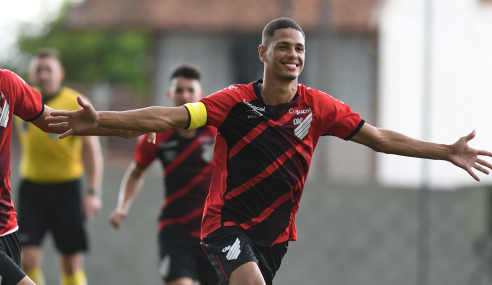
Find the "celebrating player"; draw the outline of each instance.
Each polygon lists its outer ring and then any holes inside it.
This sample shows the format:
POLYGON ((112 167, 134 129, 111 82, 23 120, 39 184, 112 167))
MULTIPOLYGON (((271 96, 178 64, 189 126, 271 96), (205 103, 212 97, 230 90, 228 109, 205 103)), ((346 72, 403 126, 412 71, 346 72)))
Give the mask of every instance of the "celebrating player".
POLYGON ((282 18, 271 21, 264 29, 258 55, 264 63, 264 78, 247 85, 232 85, 195 103, 175 108, 154 107, 124 112, 96 112, 91 105, 79 100, 84 110, 80 112, 56 111, 48 119, 54 128, 72 128, 59 137, 77 134, 89 128, 98 127, 160 132, 179 128, 192 129, 208 124, 218 128, 215 146, 214 157, 216 164, 202 222, 202 245, 223 284, 272 284, 272 280, 288 247, 288 241, 297 240, 295 217, 315 147, 320 136, 330 135, 362 144, 378 152, 431 159, 446 160, 465 170, 475 179, 479 180, 472 168, 488 174, 492 164, 481 159, 477 155, 492 156, 491 152, 472 149, 466 143, 474 137, 475 131, 451 145, 435 144, 413 139, 392 131, 376 128, 368 124, 347 105, 322 92, 298 84, 298 77, 304 67, 305 53, 305 37, 301 28, 291 19, 282 18))
MULTIPOLYGON (((53 110, 49 107, 44 105, 42 96, 28 85, 25 81, 10 71, 4 69, 0 69, 0 207, 2 210, 0 212, 0 283, 3 285, 30 285, 35 284, 21 269, 21 251, 20 236, 18 232, 17 215, 11 198, 10 169, 10 158, 12 125, 13 113, 22 119, 32 123, 45 132, 55 132, 55 130, 49 128, 46 119, 53 110)), ((116 130, 112 130, 96 128, 79 133, 82 135, 98 135, 119 136, 127 138, 135 137, 147 132, 132 132, 116 130)), ((63 127, 56 132, 63 133, 63 127)), ((153 136, 149 138, 152 140, 153 136)))
MULTIPOLYGON (((211 180, 214 165, 213 158, 213 149, 216 131, 213 127, 205 126, 200 128, 188 130, 181 129, 157 134, 155 145, 146 141, 146 136, 142 136, 137 143, 134 160, 127 171, 121 185, 118 205, 110 219, 113 226, 119 228, 137 194, 142 187, 146 168, 157 158, 161 161, 164 171, 163 175, 165 179, 166 199, 163 204, 158 225, 159 232, 158 236, 161 265, 159 269, 159 273, 167 285, 193 285, 195 280, 199 281, 201 285, 217 285, 219 280, 214 270, 200 246, 200 228, 203 211, 211 180)), ((175 106, 196 102, 203 97, 200 81, 200 71, 194 67, 185 65, 178 67, 173 71, 167 96, 175 106)))
MULTIPOLYGON (((100 200, 103 166, 101 147, 97 136, 72 137, 66 141, 58 139, 56 135, 45 133, 31 124, 16 118, 17 127, 22 148, 20 171, 21 180, 19 193, 18 218, 22 249, 22 270, 38 285, 46 284, 40 267, 41 257, 41 243, 47 231, 51 231, 56 247, 60 254, 61 285, 81 285, 87 283, 83 267, 82 253, 88 249, 87 235, 84 223, 85 217, 91 218, 100 208, 102 204, 100 200), (81 187, 84 165, 86 166, 89 188, 82 204, 81 187)), ((31 82, 43 96, 46 105, 58 110, 79 110, 76 100, 79 93, 62 85, 64 73, 58 52, 52 49, 40 49, 31 60, 29 78, 31 82)))

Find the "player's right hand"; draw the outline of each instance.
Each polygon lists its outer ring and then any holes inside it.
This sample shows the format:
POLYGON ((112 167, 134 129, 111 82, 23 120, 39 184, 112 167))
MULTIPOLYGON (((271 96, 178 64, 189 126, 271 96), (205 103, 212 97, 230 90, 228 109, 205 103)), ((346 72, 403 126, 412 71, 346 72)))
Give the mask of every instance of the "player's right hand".
POLYGON ((49 117, 45 119, 50 123, 49 127, 55 130, 65 130, 68 128, 69 130, 58 136, 61 139, 67 137, 71 135, 76 135, 83 131, 90 129, 97 128, 98 126, 97 122, 98 118, 98 114, 90 103, 86 102, 79 96, 77 98, 77 102, 82 109, 75 111, 55 111, 51 112, 49 117))
POLYGON ((117 209, 115 209, 110 216, 110 222, 113 227, 117 229, 119 229, 120 228, 122 223, 126 216, 126 214, 124 211, 117 209))

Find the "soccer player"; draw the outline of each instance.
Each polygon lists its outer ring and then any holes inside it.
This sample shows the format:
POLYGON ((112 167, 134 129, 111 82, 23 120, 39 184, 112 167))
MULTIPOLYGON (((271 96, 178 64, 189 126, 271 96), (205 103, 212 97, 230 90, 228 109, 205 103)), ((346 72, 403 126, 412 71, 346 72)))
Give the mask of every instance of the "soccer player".
POLYGON ((56 111, 47 120, 53 123, 52 127, 63 129, 70 127, 60 138, 79 133, 89 128, 99 127, 160 132, 178 128, 193 129, 207 124, 218 127, 214 155, 216 165, 202 220, 202 245, 218 274, 222 284, 270 284, 288 248, 288 241, 297 240, 295 217, 315 147, 320 136, 330 135, 362 144, 378 152, 430 159, 446 160, 467 171, 474 179, 479 180, 472 168, 488 174, 492 164, 479 158, 478 155, 492 156, 491 152, 472 149, 466 143, 476 135, 474 131, 451 145, 437 144, 416 140, 395 132, 376 128, 367 123, 347 105, 320 91, 298 84, 298 77, 304 67, 305 53, 305 35, 297 23, 287 17, 271 21, 264 29, 258 57, 264 62, 264 79, 245 85, 232 85, 195 103, 175 108, 155 107, 122 112, 96 112, 91 105, 78 99, 84 110, 79 112, 56 111))
MULTIPOLYGON (((212 176, 214 166, 213 157, 213 151, 216 129, 210 126, 205 126, 197 129, 188 130, 180 129, 157 134, 156 144, 148 143, 145 135, 139 139, 136 147, 134 159, 124 177, 121 185, 118 206, 112 214, 110 220, 114 227, 119 228, 133 201, 143 185, 145 170, 157 157, 160 161, 164 170, 166 197, 162 207, 158 225, 158 232, 159 249, 161 263, 159 273, 166 285, 193 285, 195 280, 199 281, 201 285, 217 285, 219 281, 214 270, 200 246, 200 239, 201 219, 212 176)), ((175 106, 196 102, 203 97, 200 81, 200 71, 192 66, 184 65, 178 67, 173 71, 167 96, 175 106)))
MULTIPOLYGON (((42 96, 28 85, 25 81, 10 71, 4 69, 0 69, 0 209, 0 284, 5 285, 30 285, 35 284, 21 269, 21 251, 20 236, 18 232, 17 215, 11 198, 10 169, 10 159, 12 124, 13 115, 15 114, 25 121, 29 121, 45 132, 55 132, 55 130, 49 128, 46 119, 53 110, 49 107, 44 105, 42 96)), ((131 138, 143 134, 142 132, 130 132, 118 130, 111 130, 98 128, 79 133, 82 135, 99 135, 120 136, 126 138, 131 138)), ((64 128, 60 128, 57 132, 62 133, 64 128)), ((151 135, 150 140, 155 139, 151 135)))
MULTIPOLYGON (((86 217, 91 219, 101 207, 101 187, 103 171, 102 154, 98 136, 71 137, 68 141, 59 140, 56 134, 47 133, 17 117, 16 124, 22 148, 20 171, 21 178, 18 205, 18 219, 22 250, 22 270, 38 285, 46 284, 40 267, 42 251, 40 247, 46 233, 51 232, 57 249, 60 254, 61 285, 81 285, 87 283, 83 267, 83 254, 88 248, 87 235, 84 222, 86 217), (88 190, 82 203, 82 178, 85 166, 87 170, 88 190)), ((58 52, 53 49, 40 49, 31 60, 29 72, 29 79, 43 97, 46 105, 54 109, 65 110, 79 110, 76 98, 82 94, 62 85, 64 72, 58 52)))

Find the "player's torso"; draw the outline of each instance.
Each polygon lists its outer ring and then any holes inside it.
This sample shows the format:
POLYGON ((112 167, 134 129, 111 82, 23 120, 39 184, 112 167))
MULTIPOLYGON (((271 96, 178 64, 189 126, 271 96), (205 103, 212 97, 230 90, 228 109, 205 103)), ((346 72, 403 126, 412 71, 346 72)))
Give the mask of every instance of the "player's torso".
MULTIPOLYGON (((38 183, 57 183, 71 181, 79 178, 83 172, 83 166, 81 157, 82 145, 82 138, 74 136, 59 140, 57 134, 46 133, 31 124, 16 118, 16 124, 22 148, 22 154, 20 168, 21 176, 25 179, 38 183)), ((79 108, 76 102, 76 97, 80 94, 69 88, 63 86, 59 93, 49 100, 45 100, 45 104, 55 110, 78 110, 79 108)))
MULTIPOLYGON (((222 225, 238 225, 248 231, 249 236, 254 240, 269 245, 288 227, 297 209, 305 180, 307 176, 313 152, 319 137, 316 127, 316 109, 310 101, 305 87, 299 89, 292 101, 285 106, 281 112, 265 104, 261 97, 258 85, 246 89, 234 100, 238 101, 230 111, 218 130, 215 154, 226 174, 226 188, 222 195, 222 201, 214 201, 222 204, 220 209, 222 225)), ((214 180, 213 185, 217 185, 222 183, 214 180)))
POLYGON ((195 135, 191 137, 185 137, 175 130, 172 135, 160 144, 157 150, 157 155, 164 169, 166 196, 160 218, 160 227, 168 224, 165 220, 172 220, 178 218, 186 218, 177 224, 184 225, 188 229, 199 230, 202 213, 206 198, 207 197, 214 166, 213 159, 213 152, 216 132, 214 128, 208 126, 197 129, 195 135))

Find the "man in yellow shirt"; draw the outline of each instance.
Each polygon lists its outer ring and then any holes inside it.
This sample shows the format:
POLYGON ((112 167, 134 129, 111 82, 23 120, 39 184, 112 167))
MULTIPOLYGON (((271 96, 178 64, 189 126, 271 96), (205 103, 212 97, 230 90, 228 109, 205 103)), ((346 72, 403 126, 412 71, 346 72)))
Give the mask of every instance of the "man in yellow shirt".
MULTIPOLYGON (((98 137, 72 137, 67 140, 59 140, 56 134, 45 133, 34 126, 17 118, 17 127, 22 148, 20 171, 21 180, 19 193, 18 218, 22 249, 22 270, 37 284, 46 284, 40 267, 41 253, 40 246, 46 232, 51 231, 56 247, 60 254, 61 285, 82 285, 87 283, 83 267, 83 252, 87 250, 87 238, 84 222, 85 218, 91 218, 101 207, 101 187, 103 164, 100 144, 98 137), (87 170, 88 190, 82 203, 81 179, 85 166, 87 170)), ((29 71, 29 79, 41 94, 46 105, 54 109, 67 110, 79 110, 76 98, 81 94, 63 85, 64 73, 58 52, 51 49, 40 49, 32 59, 29 71)))

